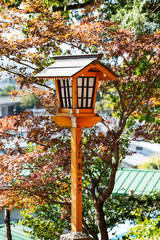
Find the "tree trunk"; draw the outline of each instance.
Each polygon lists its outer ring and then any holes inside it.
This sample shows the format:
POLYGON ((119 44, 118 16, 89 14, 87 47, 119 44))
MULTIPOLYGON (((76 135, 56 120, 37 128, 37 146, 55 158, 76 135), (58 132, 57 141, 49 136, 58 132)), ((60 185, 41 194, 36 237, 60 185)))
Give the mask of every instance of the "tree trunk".
POLYGON ((4 220, 6 232, 6 240, 12 240, 11 232, 10 225, 10 210, 6 208, 4 210, 4 220))
POLYGON ((103 210, 103 204, 100 204, 96 203, 95 206, 97 217, 97 221, 99 232, 101 236, 101 240, 109 240, 107 228, 105 220, 105 216, 103 210))

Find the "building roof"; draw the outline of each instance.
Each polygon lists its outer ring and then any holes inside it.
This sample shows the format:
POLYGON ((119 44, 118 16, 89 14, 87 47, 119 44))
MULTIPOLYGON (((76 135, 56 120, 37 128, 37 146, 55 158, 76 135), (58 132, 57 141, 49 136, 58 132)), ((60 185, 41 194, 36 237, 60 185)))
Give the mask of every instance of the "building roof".
MULTIPOLYGON (((28 235, 27 237, 27 233, 24 231, 31 231, 31 229, 25 226, 20 225, 17 223, 11 223, 11 228, 12 240, 31 240, 31 239, 28 235)), ((0 226, 0 240, 6 240, 5 230, 5 226, 6 225, 2 224, 0 226)))
POLYGON ((20 103, 20 97, 16 97, 14 101, 12 100, 10 96, 9 97, 7 96, 3 96, 1 97, 0 98, 0 107, 14 105, 18 103, 20 103))
POLYGON ((130 145, 131 150, 133 146, 135 147, 139 146, 137 147, 142 147, 144 151, 148 150, 154 153, 154 154, 156 153, 160 153, 160 144, 158 143, 151 142, 139 141, 131 141, 131 147, 130 145))
POLYGON ((158 170, 148 170, 130 169, 121 169, 117 171, 116 176, 115 184, 113 192, 113 194, 120 194, 118 195, 125 194, 130 194, 130 191, 133 191, 135 195, 145 194, 149 194, 154 191, 159 191, 160 189, 160 171, 158 170))
MULTIPOLYGON (((112 70, 102 64, 99 60, 102 56, 102 54, 86 54, 84 55, 72 55, 58 56, 54 56, 53 58, 55 61, 55 63, 46 68, 41 72, 36 75, 35 77, 42 78, 55 78, 60 77, 62 78, 69 77, 67 78, 72 77, 78 73, 92 63, 95 64, 93 65, 99 64, 102 66, 115 77, 117 76, 112 72, 112 70)), ((99 71, 98 69, 95 71, 99 71)))
POLYGON ((128 155, 122 160, 123 166, 125 165, 129 167, 129 166, 134 168, 143 164, 147 161, 148 158, 149 157, 142 154, 138 153, 135 153, 131 155, 128 155))

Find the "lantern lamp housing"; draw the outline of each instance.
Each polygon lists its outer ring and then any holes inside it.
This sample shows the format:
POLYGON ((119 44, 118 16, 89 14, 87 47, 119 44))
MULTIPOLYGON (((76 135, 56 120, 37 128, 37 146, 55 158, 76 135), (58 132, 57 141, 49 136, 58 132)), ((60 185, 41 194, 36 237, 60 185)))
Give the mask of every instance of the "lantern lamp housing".
MULTIPOLYGON (((96 77, 78 77, 77 80, 77 109, 89 109, 93 108, 93 104, 94 94, 96 83, 96 77)), ((72 109, 73 107, 72 80, 68 79, 60 79, 62 80, 58 80, 58 84, 59 90, 60 100, 61 108, 65 108, 72 109)))
POLYGON ((90 54, 86 55, 54 56, 55 63, 50 66, 34 77, 41 78, 55 79, 55 83, 57 95, 59 100, 59 107, 57 116, 52 116, 52 121, 55 121, 59 126, 66 127, 73 127, 73 121, 75 125, 81 127, 90 127, 94 126, 97 122, 101 121, 101 117, 96 114, 94 110, 98 86, 98 82, 102 80, 104 81, 111 80, 116 80, 117 76, 106 66, 102 64, 99 60, 102 56, 102 54, 90 54))

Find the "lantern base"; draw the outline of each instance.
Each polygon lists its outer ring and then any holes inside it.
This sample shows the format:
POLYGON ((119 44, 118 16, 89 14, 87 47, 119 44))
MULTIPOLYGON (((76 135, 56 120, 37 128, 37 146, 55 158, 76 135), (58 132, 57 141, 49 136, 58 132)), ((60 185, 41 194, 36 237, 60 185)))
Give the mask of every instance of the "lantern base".
MULTIPOLYGON (((74 123, 76 127, 81 127, 88 128, 92 127, 97 124, 97 123, 102 121, 102 118, 96 114, 93 116, 88 114, 87 116, 83 116, 83 114, 81 117, 80 113, 78 116, 74 115, 72 117, 74 116, 75 117, 74 120, 75 118, 75 123, 74 123)), ((73 127, 73 122, 70 114, 70 116, 57 115, 59 116, 51 116, 51 121, 54 121, 58 126, 66 128, 64 127, 73 127)))
POLYGON ((60 240, 93 240, 85 234, 81 232, 72 232, 70 233, 61 235, 60 240))

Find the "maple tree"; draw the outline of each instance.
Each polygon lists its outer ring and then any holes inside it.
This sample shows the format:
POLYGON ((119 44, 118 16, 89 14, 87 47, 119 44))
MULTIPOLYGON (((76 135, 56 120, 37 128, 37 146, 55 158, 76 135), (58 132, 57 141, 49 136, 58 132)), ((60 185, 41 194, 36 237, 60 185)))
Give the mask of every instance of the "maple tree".
MULTIPOLYGON (((159 143, 160 118, 159 113, 160 105, 159 101, 160 67, 160 34, 159 30, 141 35, 137 35, 135 31, 120 28, 118 23, 105 20, 104 13, 95 14, 95 10, 102 6, 99 1, 93 6, 88 5, 91 1, 83 2, 88 6, 79 15, 80 20, 73 23, 67 14, 49 10, 46 2, 35 0, 32 1, 3 1, 0 8, 1 14, 0 52, 2 61, 0 69, 15 77, 17 82, 22 89, 21 94, 25 94, 24 88, 29 90, 51 114, 55 114, 58 104, 55 91, 46 81, 34 78, 34 74, 40 71, 53 62, 52 55, 65 53, 61 48, 61 44, 64 43, 85 53, 102 51, 104 53, 103 62, 112 64, 113 71, 117 73, 118 79, 114 81, 102 82, 100 88, 103 95, 112 106, 114 116, 118 119, 118 125, 116 129, 104 122, 108 129, 107 134, 85 131, 83 138, 84 143, 83 150, 83 183, 84 189, 91 198, 95 217, 92 222, 98 221, 96 231, 87 218, 83 219, 83 229, 95 239, 99 239, 96 234, 100 233, 102 240, 108 239, 108 235, 104 207, 106 201, 112 193, 115 177, 119 162, 127 155, 126 147, 131 137, 135 139, 153 140, 159 143), (142 125, 134 130, 134 124, 138 118, 142 125)), ((63 130, 50 121, 49 117, 35 117, 30 113, 23 113, 19 116, 12 116, 0 120, 1 149, 5 148, 3 140, 13 141, 15 137, 12 132, 16 133, 17 142, 15 142, 17 149, 7 149, 5 155, 0 156, 1 192, 0 198, 1 206, 5 205, 11 207, 32 207, 38 204, 42 205, 48 203, 56 204, 65 208, 65 218, 70 218, 70 135, 69 130, 63 130), (17 141, 23 138, 29 144, 29 148, 22 148, 17 141), (21 128, 26 130, 25 136, 18 135, 21 128)), ((12 95, 17 97, 20 91, 14 90, 12 95)), ((64 2, 57 1, 60 7, 65 6, 64 2)))
POLYGON ((134 239, 130 237, 129 237, 130 236, 134 236, 139 239, 141 239, 145 238, 146 240, 153 239, 158 239, 160 234, 159 223, 159 217, 155 219, 144 219, 146 220, 142 222, 140 221, 138 222, 136 227, 132 228, 127 235, 129 235, 127 239, 134 239), (147 229, 147 231, 146 231, 143 229, 147 229))

